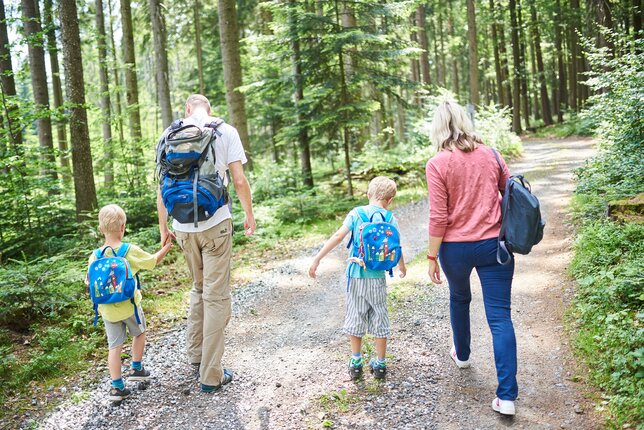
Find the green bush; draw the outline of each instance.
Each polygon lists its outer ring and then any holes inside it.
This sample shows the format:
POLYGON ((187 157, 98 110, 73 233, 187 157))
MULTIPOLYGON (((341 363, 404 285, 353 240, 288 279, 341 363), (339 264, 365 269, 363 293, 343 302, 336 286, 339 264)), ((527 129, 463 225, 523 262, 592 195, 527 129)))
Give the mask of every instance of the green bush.
POLYGON ((609 400, 611 427, 620 428, 627 423, 644 423, 644 225, 635 223, 618 224, 605 219, 604 211, 607 203, 613 199, 632 196, 642 191, 644 180, 644 116, 641 100, 644 89, 644 58, 639 54, 644 48, 644 40, 634 42, 618 42, 619 54, 612 60, 602 50, 591 50, 588 57, 594 72, 588 82, 596 94, 591 99, 592 107, 582 115, 596 124, 601 148, 598 155, 577 171, 578 184, 574 201, 574 211, 581 224, 578 230, 571 271, 579 283, 571 311, 574 331, 574 343, 581 356, 588 364, 591 379, 605 394, 609 400))

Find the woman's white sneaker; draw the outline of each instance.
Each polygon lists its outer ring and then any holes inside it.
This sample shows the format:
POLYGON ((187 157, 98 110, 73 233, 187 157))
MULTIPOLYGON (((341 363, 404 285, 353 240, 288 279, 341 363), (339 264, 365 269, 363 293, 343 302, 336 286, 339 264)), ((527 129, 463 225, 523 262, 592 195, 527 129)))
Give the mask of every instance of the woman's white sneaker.
POLYGON ((504 400, 498 399, 500 398, 495 398, 492 403, 492 407, 494 411, 498 412, 504 415, 515 415, 515 408, 514 401, 504 400))
POLYGON ((458 359, 455 348, 453 345, 450 352, 450 356, 457 366, 462 369, 471 367, 470 366, 470 364, 469 359, 465 361, 462 361, 458 359))

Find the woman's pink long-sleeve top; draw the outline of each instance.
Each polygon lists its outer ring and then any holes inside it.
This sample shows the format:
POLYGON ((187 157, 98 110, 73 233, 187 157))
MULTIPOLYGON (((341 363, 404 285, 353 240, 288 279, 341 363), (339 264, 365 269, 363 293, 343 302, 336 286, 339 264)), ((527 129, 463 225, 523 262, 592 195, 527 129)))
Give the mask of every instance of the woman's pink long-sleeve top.
POLYGON ((485 145, 480 144, 474 151, 466 152, 457 149, 453 151, 443 150, 428 161, 426 167, 430 208, 429 217, 429 235, 436 237, 443 237, 443 242, 471 242, 498 237, 501 223, 500 194, 504 192, 509 172, 504 160, 500 157, 503 168, 502 172, 492 150, 485 145))

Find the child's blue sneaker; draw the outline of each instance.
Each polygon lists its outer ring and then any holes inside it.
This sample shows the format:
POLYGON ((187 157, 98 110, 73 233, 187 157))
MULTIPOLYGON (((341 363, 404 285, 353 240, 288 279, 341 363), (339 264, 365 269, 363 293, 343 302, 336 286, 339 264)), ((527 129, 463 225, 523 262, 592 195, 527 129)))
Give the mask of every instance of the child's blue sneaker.
POLYGON ((362 357, 358 358, 351 357, 349 363, 349 372, 352 380, 357 380, 361 378, 362 378, 363 370, 363 362, 362 357))
POLYGON ((381 361, 375 358, 372 358, 369 363, 370 372, 372 373, 375 379, 381 379, 385 378, 387 369, 384 361, 381 361))

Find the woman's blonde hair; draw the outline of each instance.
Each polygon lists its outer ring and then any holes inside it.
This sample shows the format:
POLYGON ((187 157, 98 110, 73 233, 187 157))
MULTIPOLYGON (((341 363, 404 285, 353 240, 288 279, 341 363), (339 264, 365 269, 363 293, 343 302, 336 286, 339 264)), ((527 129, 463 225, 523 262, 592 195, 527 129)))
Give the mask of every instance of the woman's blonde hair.
POLYGON ((445 101, 440 103, 435 112, 431 128, 431 137, 433 142, 436 146, 438 151, 445 149, 452 151, 457 148, 465 152, 470 152, 477 148, 478 144, 482 143, 481 137, 474 131, 474 126, 462 106, 453 101, 445 101))
POLYGON ((120 231, 122 225, 125 225, 127 220, 125 212, 121 207, 115 204, 110 204, 103 207, 99 212, 98 218, 99 220, 99 229, 103 234, 110 233, 115 233, 120 231))

